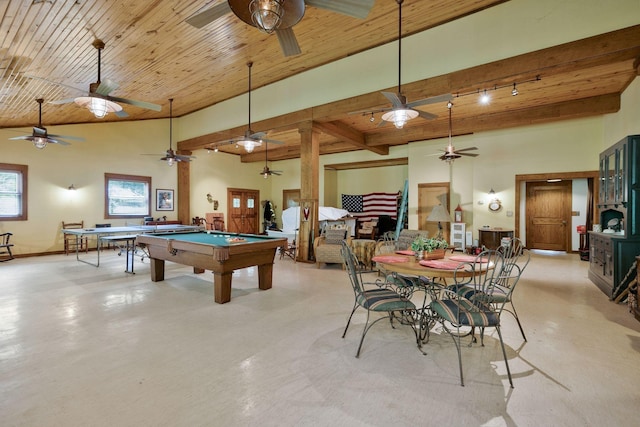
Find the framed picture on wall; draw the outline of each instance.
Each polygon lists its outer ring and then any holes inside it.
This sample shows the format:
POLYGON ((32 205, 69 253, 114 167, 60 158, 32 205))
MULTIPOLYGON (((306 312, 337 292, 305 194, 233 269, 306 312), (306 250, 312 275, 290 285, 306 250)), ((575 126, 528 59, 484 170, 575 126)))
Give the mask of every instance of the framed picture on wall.
POLYGON ((174 190, 170 189, 156 189, 156 211, 174 211, 174 190))

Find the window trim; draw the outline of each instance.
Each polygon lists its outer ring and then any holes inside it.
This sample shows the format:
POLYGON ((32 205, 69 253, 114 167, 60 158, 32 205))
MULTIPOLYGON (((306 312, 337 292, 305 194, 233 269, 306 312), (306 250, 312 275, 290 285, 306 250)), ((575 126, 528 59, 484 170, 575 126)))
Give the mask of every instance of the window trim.
POLYGON ((152 206, 152 178, 149 176, 142 176, 122 174, 105 173, 104 190, 104 219, 117 219, 140 218, 151 216, 152 206), (108 185, 110 180, 130 181, 145 182, 148 186, 148 211, 146 214, 130 215, 117 215, 109 214, 109 208, 108 185))
POLYGON ((22 192, 21 207, 21 214, 16 216, 0 216, 0 221, 24 221, 28 220, 28 166, 26 165, 11 164, 5 163, 0 163, 0 170, 11 171, 17 172, 21 174, 22 188, 21 187, 22 192))

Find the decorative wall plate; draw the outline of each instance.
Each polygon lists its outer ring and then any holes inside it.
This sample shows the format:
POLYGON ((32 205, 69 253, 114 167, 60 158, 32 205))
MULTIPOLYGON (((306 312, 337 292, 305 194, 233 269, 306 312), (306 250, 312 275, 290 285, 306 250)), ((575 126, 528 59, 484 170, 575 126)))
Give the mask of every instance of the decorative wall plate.
POLYGON ((501 208, 501 203, 499 200, 495 199, 490 202, 488 206, 489 210, 495 212, 499 211, 501 208))

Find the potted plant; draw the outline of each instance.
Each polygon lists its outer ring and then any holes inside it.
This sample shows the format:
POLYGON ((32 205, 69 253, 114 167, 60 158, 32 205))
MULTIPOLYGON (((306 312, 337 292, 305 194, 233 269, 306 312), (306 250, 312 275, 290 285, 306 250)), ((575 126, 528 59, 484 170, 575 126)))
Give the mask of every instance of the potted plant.
POLYGON ((439 259, 444 258, 446 248, 448 248, 448 244, 445 240, 437 238, 428 238, 422 235, 418 235, 411 244, 411 248, 415 253, 417 259, 439 259))

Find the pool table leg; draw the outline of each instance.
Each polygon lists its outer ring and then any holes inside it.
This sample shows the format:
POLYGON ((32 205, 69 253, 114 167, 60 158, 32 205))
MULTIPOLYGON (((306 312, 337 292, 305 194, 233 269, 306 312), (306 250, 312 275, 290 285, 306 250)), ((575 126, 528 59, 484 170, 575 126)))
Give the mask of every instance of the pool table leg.
POLYGON ((221 304, 229 302, 231 298, 231 287, 233 271, 231 272, 220 273, 214 272, 214 298, 215 302, 221 304))
POLYGON ((161 259, 150 258, 150 265, 151 279, 153 282, 162 281, 164 280, 164 271, 165 261, 161 259))
POLYGON ((259 289, 263 290, 272 289, 272 274, 273 264, 271 263, 269 264, 263 264, 258 266, 259 289))

